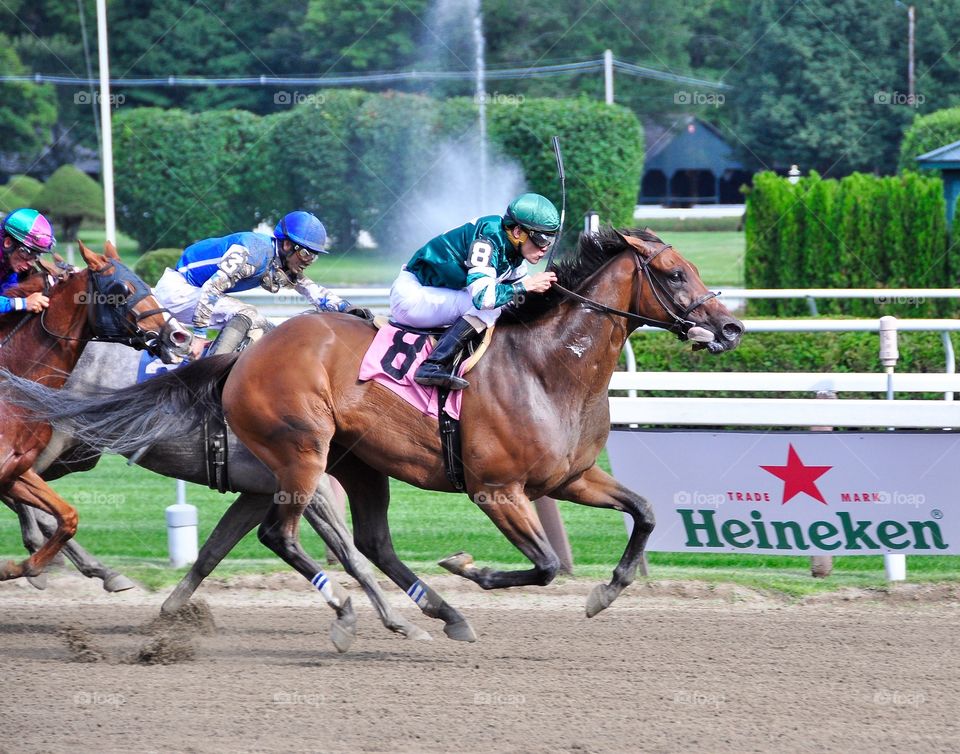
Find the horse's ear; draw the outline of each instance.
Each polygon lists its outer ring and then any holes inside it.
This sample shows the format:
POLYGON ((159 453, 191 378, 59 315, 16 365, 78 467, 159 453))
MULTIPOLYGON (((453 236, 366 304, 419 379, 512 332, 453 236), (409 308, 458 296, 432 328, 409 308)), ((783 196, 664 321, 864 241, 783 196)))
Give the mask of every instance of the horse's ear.
POLYGON ((82 257, 89 268, 96 272, 109 265, 105 257, 94 252, 87 247, 82 241, 78 240, 79 249, 82 257))
POLYGON ((115 246, 111 241, 107 240, 104 245, 105 251, 105 256, 109 259, 115 260, 119 260, 120 257, 115 246))

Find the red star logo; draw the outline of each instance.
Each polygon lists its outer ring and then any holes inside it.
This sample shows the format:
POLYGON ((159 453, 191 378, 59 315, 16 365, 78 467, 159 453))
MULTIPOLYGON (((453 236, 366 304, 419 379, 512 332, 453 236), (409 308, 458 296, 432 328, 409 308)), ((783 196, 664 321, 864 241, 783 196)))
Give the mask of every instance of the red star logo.
POLYGON ((805 466, 792 445, 789 445, 787 462, 785 466, 759 466, 764 470, 784 481, 783 505, 798 494, 805 493, 822 503, 827 504, 816 484, 816 480, 832 468, 832 466, 805 466))

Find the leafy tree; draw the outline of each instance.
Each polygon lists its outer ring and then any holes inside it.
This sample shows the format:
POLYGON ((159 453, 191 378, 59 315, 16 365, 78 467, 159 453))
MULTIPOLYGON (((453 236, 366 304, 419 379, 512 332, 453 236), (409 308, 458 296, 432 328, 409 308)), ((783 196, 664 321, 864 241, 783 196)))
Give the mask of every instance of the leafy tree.
POLYGON ((726 79, 736 88, 727 97, 733 114, 719 118, 731 131, 745 161, 775 168, 795 163, 826 175, 845 174, 854 170, 889 172, 893 166, 899 134, 912 111, 896 100, 903 79, 892 53, 897 49, 899 12, 892 3, 879 5, 869 0, 843 0, 814 8, 808 3, 797 3, 784 12, 782 4, 771 0, 753 0, 750 7, 750 47, 726 79))
POLYGON ((43 188, 43 184, 37 179, 24 175, 15 175, 10 178, 7 183, 0 188, 0 212, 5 214, 15 209, 23 207, 34 207, 36 198, 43 188))
POLYGON ((900 148, 899 167, 901 171, 919 169, 915 158, 930 151, 960 140, 960 106, 922 115, 917 115, 911 125, 906 131, 900 148))
POLYGON ((104 200, 102 187, 90 177, 72 165, 64 165, 55 171, 46 182, 35 200, 37 209, 48 216, 55 224, 60 226, 62 241, 75 242, 81 224, 86 220, 104 220, 104 200))
MULTIPOLYGON (((2 82, 0 86, 0 142, 4 151, 33 154, 49 141, 51 129, 56 120, 57 112, 53 87, 37 85, 29 82, 2 82)), ((7 38, 0 37, 0 69, 9 75, 21 75, 27 72, 7 38)))

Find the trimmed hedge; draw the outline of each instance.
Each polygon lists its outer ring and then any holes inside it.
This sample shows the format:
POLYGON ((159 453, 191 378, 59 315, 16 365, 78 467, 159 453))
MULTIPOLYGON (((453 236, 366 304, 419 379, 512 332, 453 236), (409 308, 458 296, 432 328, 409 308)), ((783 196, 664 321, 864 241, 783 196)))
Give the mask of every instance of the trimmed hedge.
MULTIPOLYGON (((121 113, 114 121, 117 161, 118 222, 146 250, 160 246, 185 246, 195 240, 255 226, 260 219, 274 221, 283 213, 299 207, 314 211, 328 227, 334 251, 349 249, 361 227, 371 232, 388 251, 399 223, 417 209, 406 201, 436 159, 439 142, 462 139, 476 119, 476 104, 467 98, 437 101, 419 95, 335 90, 318 92, 291 110, 262 118, 239 110, 196 114, 145 107, 121 113)), ((642 167, 643 131, 634 114, 626 108, 585 100, 529 99, 517 104, 494 103, 487 106, 491 150, 516 159, 524 169, 528 188, 560 201, 551 137, 559 134, 563 147, 568 187, 568 237, 573 238, 585 211, 598 210, 603 222, 630 226, 642 167)), ((451 228, 468 218, 450 217, 451 228)))
MULTIPOLYGON (((879 339, 876 333, 857 332, 801 333, 747 333, 736 350, 714 356, 703 350, 693 352, 689 345, 678 343, 674 335, 653 331, 635 335, 630 340, 636 358, 638 371, 768 372, 880 372, 879 339)), ((941 373, 945 372, 945 357, 940 334, 935 332, 900 332, 899 337, 900 358, 896 370, 906 372, 941 373)), ((720 393, 712 391, 695 394, 719 397, 747 397, 743 392, 720 393)), ((960 333, 950 333, 954 348, 960 351, 960 333)))
POLYGON ((139 258, 133 268, 135 274, 151 286, 155 286, 167 267, 173 269, 184 250, 176 248, 164 248, 147 252, 139 258))
POLYGON ((258 174, 256 145, 263 132, 263 119, 247 112, 235 110, 191 114, 182 111, 153 108, 135 108, 118 114, 114 121, 116 172, 117 219, 121 229, 137 240, 143 251, 163 246, 184 247, 199 239, 226 234, 255 226, 258 220, 255 201, 270 197, 275 189, 258 174))
MULTIPOLYGON (((746 288, 829 288, 954 287, 960 274, 960 258, 956 249, 949 249, 941 180, 912 173, 894 177, 880 177, 855 173, 840 180, 824 180, 814 173, 794 184, 767 171, 756 176, 747 196, 745 276, 746 288)), ((884 305, 884 314, 913 317, 949 315, 957 308, 954 302, 928 300, 882 301, 878 292, 878 300, 818 300, 818 309, 824 314, 875 316, 878 304, 884 305)), ((750 315, 799 316, 807 312, 805 301, 750 301, 750 315)))

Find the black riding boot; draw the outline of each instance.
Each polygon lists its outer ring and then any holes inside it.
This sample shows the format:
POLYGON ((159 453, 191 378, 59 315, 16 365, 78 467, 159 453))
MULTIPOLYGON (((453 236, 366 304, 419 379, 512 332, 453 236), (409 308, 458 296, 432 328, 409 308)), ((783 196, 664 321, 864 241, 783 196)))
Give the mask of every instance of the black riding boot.
POLYGON ((253 323, 249 317, 243 314, 237 314, 228 321, 207 351, 207 356, 229 353, 233 353, 244 341, 253 323))
POLYGON ((470 386, 467 381, 453 374, 453 363, 456 357, 467 344, 476 332, 473 326, 463 318, 459 318, 440 338, 431 354, 417 369, 414 379, 416 383, 423 385, 445 387, 451 390, 459 390, 470 386))

